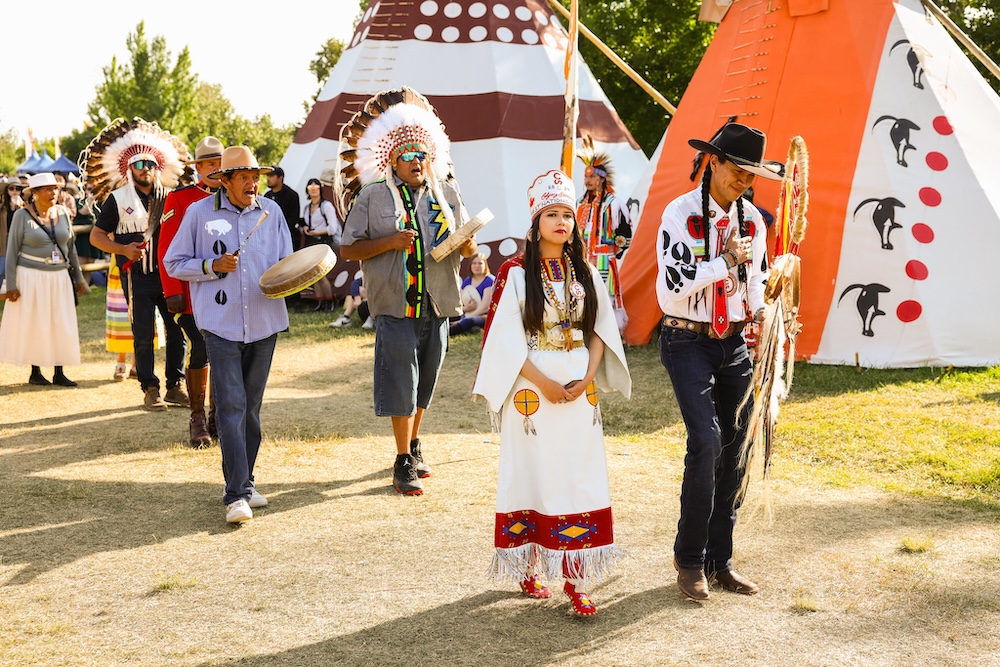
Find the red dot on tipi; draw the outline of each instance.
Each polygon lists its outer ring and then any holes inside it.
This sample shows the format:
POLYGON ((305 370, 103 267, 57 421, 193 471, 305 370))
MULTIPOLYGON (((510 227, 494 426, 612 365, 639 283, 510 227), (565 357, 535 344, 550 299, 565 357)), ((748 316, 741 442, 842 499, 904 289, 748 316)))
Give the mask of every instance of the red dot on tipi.
POLYGON ((905 323, 915 321, 922 313, 922 306, 916 301, 908 300, 900 303, 897 309, 897 316, 899 320, 905 323))
POLYGON ((911 232, 915 240, 921 243, 925 243, 925 244, 933 242, 934 238, 934 233, 931 227, 923 223, 916 223, 911 227, 911 232))
POLYGON ((942 154, 938 152, 929 152, 926 157, 926 163, 933 171, 944 171, 948 166, 948 159, 942 154))
POLYGON ((935 189, 930 187, 920 188, 919 194, 919 198, 925 205, 933 207, 938 206, 942 200, 941 194, 935 189))
POLYGON ((945 116, 937 116, 932 123, 934 128, 940 135, 951 135, 953 132, 953 128, 948 120, 945 116))
POLYGON ((925 264, 917 260, 912 260, 907 263, 905 269, 907 276, 915 280, 925 280, 928 276, 929 272, 925 264))

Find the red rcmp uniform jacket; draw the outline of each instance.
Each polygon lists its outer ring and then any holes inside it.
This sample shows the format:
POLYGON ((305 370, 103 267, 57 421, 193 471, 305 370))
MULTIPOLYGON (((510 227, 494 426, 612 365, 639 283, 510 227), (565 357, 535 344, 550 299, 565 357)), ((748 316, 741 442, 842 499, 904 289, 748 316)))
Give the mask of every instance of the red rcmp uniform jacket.
POLYGON ((169 192, 164 203, 164 208, 159 229, 159 240, 157 250, 163 294, 167 297, 183 294, 186 304, 184 313, 192 315, 192 305, 188 282, 173 278, 166 272, 163 259, 169 247, 179 228, 188 207, 195 202, 210 196, 212 192, 204 183, 200 182, 196 185, 188 186, 169 192))

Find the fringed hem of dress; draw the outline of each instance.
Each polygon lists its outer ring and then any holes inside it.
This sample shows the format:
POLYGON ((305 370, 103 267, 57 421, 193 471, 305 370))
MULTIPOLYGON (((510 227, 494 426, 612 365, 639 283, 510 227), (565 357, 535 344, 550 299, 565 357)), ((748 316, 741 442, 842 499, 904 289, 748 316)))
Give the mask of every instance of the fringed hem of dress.
POLYGON ((518 583, 524 580, 530 572, 543 575, 548 581, 555 581, 559 579, 578 579, 583 580, 585 588, 608 577, 612 569, 627 554, 614 544, 591 548, 572 550, 553 550, 531 543, 512 548, 496 548, 487 576, 494 581, 518 583))

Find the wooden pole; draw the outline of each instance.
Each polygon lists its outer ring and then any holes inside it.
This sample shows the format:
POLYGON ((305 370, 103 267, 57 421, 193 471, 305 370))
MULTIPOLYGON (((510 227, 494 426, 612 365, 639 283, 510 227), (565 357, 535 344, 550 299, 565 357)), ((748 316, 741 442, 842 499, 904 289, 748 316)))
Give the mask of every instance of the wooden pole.
POLYGON ((922 0, 923 3, 938 20, 944 25, 946 29, 976 57, 982 65, 994 75, 1000 81, 1000 67, 990 59, 988 55, 979 47, 939 8, 930 0, 922 0))
MULTIPOLYGON (((579 31, 605 55, 670 114, 674 115, 677 108, 673 105, 638 73, 632 68, 582 23, 579 23, 579 31)), ((548 0, 550 5, 567 19, 571 18, 569 12, 556 0, 548 0)))

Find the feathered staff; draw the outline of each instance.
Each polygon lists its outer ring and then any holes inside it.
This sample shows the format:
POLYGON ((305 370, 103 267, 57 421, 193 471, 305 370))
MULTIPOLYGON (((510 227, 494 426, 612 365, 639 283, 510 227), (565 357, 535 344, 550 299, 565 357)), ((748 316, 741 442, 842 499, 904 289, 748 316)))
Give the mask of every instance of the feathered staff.
POLYGON ((767 487, 774 434, 781 401, 787 398, 792 383, 795 354, 795 342, 802 325, 797 320, 800 300, 800 261, 798 251, 807 227, 806 212, 808 204, 808 154, 804 140, 797 135, 791 140, 778 205, 775 256, 764 292, 765 312, 757 348, 757 359, 749 388, 740 406, 740 412, 753 397, 754 403, 749 416, 747 434, 740 451, 741 463, 745 472, 735 505, 739 505, 745 497, 752 471, 758 471, 765 483, 762 503, 769 520, 771 516, 767 487), (789 349, 786 368, 784 351, 786 341, 789 349))

